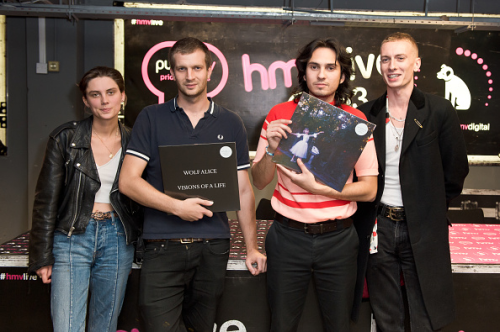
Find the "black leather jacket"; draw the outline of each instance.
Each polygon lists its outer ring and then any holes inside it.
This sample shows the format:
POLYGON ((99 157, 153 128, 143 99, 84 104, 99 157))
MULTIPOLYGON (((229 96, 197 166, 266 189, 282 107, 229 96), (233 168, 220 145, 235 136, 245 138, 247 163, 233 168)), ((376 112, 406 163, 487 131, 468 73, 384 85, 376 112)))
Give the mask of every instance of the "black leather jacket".
MULTIPOLYGON (((36 187, 29 247, 29 272, 32 273, 44 266, 53 265, 54 259, 52 252, 53 247, 54 231, 60 231, 69 236, 84 233, 92 212, 95 196, 100 187, 100 182, 97 169, 91 148, 91 130, 93 118, 92 116, 81 121, 65 123, 53 131, 49 138, 42 167, 36 187)), ((138 228, 140 224, 141 211, 140 206, 118 191, 118 178, 127 145, 130 138, 130 129, 120 124, 122 154, 117 173, 110 194, 111 205, 118 214, 125 230, 127 245, 136 241, 138 228)))

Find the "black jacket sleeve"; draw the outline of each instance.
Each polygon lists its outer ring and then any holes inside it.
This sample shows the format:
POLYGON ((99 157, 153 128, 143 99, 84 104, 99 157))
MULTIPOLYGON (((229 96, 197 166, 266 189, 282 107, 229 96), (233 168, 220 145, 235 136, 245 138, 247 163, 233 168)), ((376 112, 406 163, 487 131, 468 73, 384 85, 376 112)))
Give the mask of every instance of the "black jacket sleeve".
POLYGON ((28 273, 35 273, 39 268, 54 264, 54 260, 52 252, 54 233, 57 218, 59 202, 60 198, 63 193, 66 172, 65 165, 64 150, 52 135, 48 142, 42 167, 36 187, 32 219, 32 228, 30 233, 29 256, 29 266, 28 273))

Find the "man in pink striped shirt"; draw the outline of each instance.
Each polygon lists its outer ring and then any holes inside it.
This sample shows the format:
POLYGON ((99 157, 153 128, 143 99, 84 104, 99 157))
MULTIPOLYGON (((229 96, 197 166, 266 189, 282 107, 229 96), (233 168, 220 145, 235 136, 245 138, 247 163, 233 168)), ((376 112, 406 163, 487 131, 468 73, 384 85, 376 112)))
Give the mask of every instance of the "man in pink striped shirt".
MULTIPOLYGON (((377 189, 378 167, 373 139, 368 142, 354 168, 357 179, 354 183, 352 173, 343 189, 339 192, 317 181, 300 158, 296 160, 303 173, 295 173, 271 161, 281 139, 291 134, 290 119, 298 103, 297 99, 279 104, 272 108, 264 122, 252 170, 254 185, 261 190, 272 181, 277 168, 278 181, 271 202, 277 216, 266 238, 266 250, 268 258, 267 280, 269 303, 272 311, 271 330, 277 332, 296 331, 306 298, 309 283, 313 277, 323 320, 324 331, 348 332, 356 284, 358 247, 360 243, 351 218, 357 208, 356 201, 374 201, 377 189)), ((351 60, 344 48, 334 39, 315 39, 300 50, 296 62, 298 72, 299 90, 339 107, 359 117, 366 119, 362 112, 344 104, 353 96, 349 84, 352 71, 351 60)))

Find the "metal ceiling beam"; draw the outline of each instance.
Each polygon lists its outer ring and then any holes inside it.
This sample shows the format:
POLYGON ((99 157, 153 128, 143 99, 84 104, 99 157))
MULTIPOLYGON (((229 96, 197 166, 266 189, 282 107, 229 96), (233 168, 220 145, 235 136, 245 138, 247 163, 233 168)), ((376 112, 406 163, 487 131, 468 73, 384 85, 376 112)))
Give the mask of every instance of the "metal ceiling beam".
POLYGON ((440 16, 420 15, 416 13, 414 16, 398 16, 402 14, 396 12, 392 15, 386 12, 372 15, 324 11, 305 11, 277 10, 271 7, 268 11, 261 8, 243 7, 232 10, 231 8, 222 10, 222 7, 206 6, 196 6, 195 9, 185 8, 138 8, 103 6, 71 5, 58 5, 3 3, 0 7, 0 14, 10 16, 41 17, 56 17, 72 19, 152 19, 175 20, 222 21, 273 21, 325 25, 393 27, 410 27, 448 29, 455 29, 466 26, 471 29, 484 30, 500 30, 500 15, 464 16, 463 14, 449 13, 440 16))

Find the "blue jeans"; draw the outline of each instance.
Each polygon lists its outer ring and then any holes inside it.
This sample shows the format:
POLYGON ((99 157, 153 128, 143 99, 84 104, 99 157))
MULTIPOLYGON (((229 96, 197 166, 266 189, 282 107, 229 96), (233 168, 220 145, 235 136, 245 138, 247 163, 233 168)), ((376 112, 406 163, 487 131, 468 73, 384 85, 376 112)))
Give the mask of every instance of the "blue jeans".
POLYGON ((187 244, 165 240, 166 241, 145 243, 145 251, 141 272, 139 302, 140 309, 148 332, 155 331, 180 331, 213 332, 216 314, 217 304, 223 291, 230 246, 229 239, 215 239, 187 244))
POLYGON ((51 311, 54 331, 61 332, 85 331, 88 294, 90 290, 90 300, 88 304, 88 331, 108 331, 116 332, 117 326, 117 320, 122 306, 128 277, 131 270, 134 252, 133 245, 126 245, 125 233, 121 221, 113 215, 112 219, 101 221, 90 220, 84 234, 75 234, 68 238, 66 234, 55 232, 53 251, 55 262, 53 266, 51 289, 51 311))
POLYGON ((268 297, 271 310, 271 332, 289 332, 297 330, 305 302, 310 281, 314 280, 319 306, 322 314, 324 331, 335 332, 350 332, 350 316, 353 303, 357 269, 357 258, 359 242, 354 226, 338 231, 315 235, 307 234, 303 231, 289 227, 275 221, 268 232, 266 239, 266 251, 268 259, 267 280, 268 297))
POLYGON ((379 215, 377 219, 377 232, 379 239, 378 252, 369 256, 367 275, 367 280, 371 306, 373 310, 378 331, 397 332, 404 332, 405 313, 401 285, 401 272, 403 275, 408 301, 411 328, 413 332, 433 331, 425 307, 417 273, 406 221, 395 221, 379 215))

